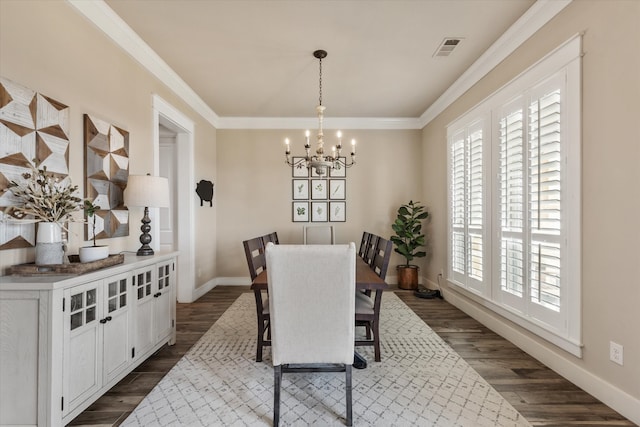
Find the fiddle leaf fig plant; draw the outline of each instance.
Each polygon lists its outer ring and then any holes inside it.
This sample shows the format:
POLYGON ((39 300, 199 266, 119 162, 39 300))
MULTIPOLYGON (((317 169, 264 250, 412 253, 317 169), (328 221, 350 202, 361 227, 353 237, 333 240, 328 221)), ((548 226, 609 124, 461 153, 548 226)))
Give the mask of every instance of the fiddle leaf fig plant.
POLYGON ((397 217, 395 221, 392 225, 392 228, 395 233, 391 238, 396 247, 394 251, 404 257, 406 261, 406 266, 409 266, 414 258, 425 257, 427 252, 419 249, 425 246, 425 235, 421 233, 422 225, 422 221, 428 217, 428 213, 420 202, 413 202, 412 200, 407 204, 401 205, 397 212, 397 217))

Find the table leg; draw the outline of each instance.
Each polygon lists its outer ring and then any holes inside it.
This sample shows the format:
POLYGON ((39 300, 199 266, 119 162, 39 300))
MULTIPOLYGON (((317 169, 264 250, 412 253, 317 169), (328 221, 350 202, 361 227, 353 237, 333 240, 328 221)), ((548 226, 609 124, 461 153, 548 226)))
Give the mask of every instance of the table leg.
POLYGON ((357 352, 354 352, 354 358, 353 367, 357 369, 363 369, 367 368, 367 362, 365 358, 357 352))

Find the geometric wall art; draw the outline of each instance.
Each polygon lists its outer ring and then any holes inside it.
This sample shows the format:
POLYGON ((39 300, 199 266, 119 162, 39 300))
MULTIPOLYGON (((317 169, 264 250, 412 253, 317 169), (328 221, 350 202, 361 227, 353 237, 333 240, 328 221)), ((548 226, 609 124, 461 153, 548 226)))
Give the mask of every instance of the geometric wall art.
MULTIPOLYGON (((22 174, 29 171, 37 163, 41 169, 46 166, 48 172, 63 180, 68 180, 69 132, 69 108, 61 103, 5 78, 0 77, 0 209, 18 204, 18 201, 8 189, 10 181, 23 181, 22 174)), ((10 216, 0 212, 0 250, 35 246, 35 224, 14 221, 10 216)))
MULTIPOLYGON (((124 205, 123 193, 127 185, 129 170, 129 132, 85 113, 84 118, 85 166, 85 197, 101 208, 94 214, 96 238, 105 238, 129 236, 129 211, 124 205)), ((93 238, 93 229, 88 224, 85 228, 85 237, 88 241, 93 238)))

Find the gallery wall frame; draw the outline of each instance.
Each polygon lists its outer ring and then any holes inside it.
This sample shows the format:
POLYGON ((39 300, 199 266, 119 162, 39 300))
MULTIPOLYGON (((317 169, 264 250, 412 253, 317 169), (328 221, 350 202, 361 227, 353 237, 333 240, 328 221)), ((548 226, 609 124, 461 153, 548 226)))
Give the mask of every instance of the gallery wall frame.
POLYGON ((293 187, 292 190, 292 198, 295 200, 309 200, 309 179, 293 179, 292 182, 293 187))
POLYGON ((312 201, 311 204, 311 222, 328 222, 328 202, 324 201, 312 201))
POLYGON ((309 222, 309 202, 305 201, 301 202, 292 202, 292 222, 309 222))
POLYGON ((329 204, 329 222, 346 222, 346 202, 342 201, 330 201, 329 204))

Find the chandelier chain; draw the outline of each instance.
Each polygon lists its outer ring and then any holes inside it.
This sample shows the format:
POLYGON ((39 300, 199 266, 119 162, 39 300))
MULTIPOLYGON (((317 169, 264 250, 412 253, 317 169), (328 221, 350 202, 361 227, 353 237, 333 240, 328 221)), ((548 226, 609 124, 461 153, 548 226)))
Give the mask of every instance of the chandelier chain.
POLYGON ((322 103, 322 58, 319 58, 319 104, 321 107, 322 103))

